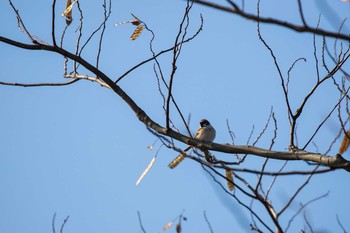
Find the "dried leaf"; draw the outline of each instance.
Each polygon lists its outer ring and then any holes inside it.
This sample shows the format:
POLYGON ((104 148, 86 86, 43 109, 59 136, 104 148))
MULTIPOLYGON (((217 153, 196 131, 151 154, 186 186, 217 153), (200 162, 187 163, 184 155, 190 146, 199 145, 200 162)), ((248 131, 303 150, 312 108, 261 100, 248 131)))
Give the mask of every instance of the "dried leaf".
POLYGON ((176 225, 176 232, 179 233, 180 233, 182 229, 181 230, 181 226, 180 223, 176 225))
POLYGON ((137 20, 132 20, 129 22, 136 26, 140 25, 141 21, 137 20))
POLYGON ((114 25, 117 26, 124 24, 129 23, 130 23, 136 26, 140 25, 141 23, 141 22, 135 15, 131 14, 134 18, 134 20, 132 20, 121 22, 114 25))
POLYGON ((139 25, 135 30, 130 38, 130 40, 135 40, 139 37, 142 32, 144 28, 144 25, 139 25))
POLYGON ((174 168, 180 163, 182 162, 180 161, 183 161, 185 157, 183 154, 178 155, 174 160, 170 161, 172 162, 167 166, 170 166, 168 167, 172 169, 174 168))
POLYGON ((141 182, 144 177, 149 171, 153 165, 155 161, 156 157, 153 157, 151 161, 147 167, 140 176, 136 183, 136 186, 141 182))
POLYGON ((234 188, 233 175, 232 170, 228 169, 226 169, 226 174, 227 184, 230 191, 232 191, 234 188))
POLYGON ((339 153, 341 155, 345 152, 346 152, 349 146, 350 142, 349 138, 350 136, 350 130, 348 130, 346 134, 347 135, 344 135, 343 139, 340 146, 338 154, 339 153))
POLYGON ((73 6, 78 0, 76 0, 72 3, 71 4, 71 0, 67 0, 66 4, 66 8, 62 14, 62 16, 64 16, 68 18, 69 13, 70 14, 70 18, 71 18, 71 14, 73 6))
POLYGON ((167 223, 163 228, 163 231, 168 230, 173 224, 172 220, 171 222, 167 223))

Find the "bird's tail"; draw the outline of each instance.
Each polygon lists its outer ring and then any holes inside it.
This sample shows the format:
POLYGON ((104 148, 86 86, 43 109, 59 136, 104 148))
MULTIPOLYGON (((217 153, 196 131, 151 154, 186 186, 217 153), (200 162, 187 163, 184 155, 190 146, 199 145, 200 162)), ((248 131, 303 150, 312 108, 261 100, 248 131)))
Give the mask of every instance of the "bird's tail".
POLYGON ((171 161, 172 162, 168 164, 170 165, 168 165, 170 169, 174 169, 177 165, 183 161, 185 157, 183 154, 179 154, 175 159, 171 161))

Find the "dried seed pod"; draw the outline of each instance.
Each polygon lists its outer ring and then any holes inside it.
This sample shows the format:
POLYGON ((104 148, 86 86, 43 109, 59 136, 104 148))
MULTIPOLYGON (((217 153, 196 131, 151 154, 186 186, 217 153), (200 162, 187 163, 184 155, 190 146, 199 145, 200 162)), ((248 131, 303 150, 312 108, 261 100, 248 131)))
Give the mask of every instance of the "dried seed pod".
MULTIPOLYGON (((72 9, 71 7, 70 12, 69 10, 66 14, 66 24, 69 26, 72 21, 72 9)), ((67 0, 66 5, 66 10, 71 4, 71 0, 67 0)))
POLYGON ((171 222, 167 223, 163 228, 163 231, 168 230, 173 224, 172 220, 171 222))
POLYGON ((149 171, 152 167, 155 161, 156 157, 153 157, 151 161, 147 167, 140 176, 136 183, 137 186, 141 181, 142 181, 145 176, 149 171))
POLYGON ((132 20, 129 22, 136 26, 140 25, 142 23, 138 20, 132 20))
POLYGON ((72 3, 71 0, 67 0, 66 4, 66 8, 62 14, 62 16, 65 16, 66 18, 66 23, 68 27, 71 23, 73 19, 72 18, 72 11, 73 5, 78 1, 76 0, 72 3))
POLYGON ((344 135, 343 139, 339 148, 339 152, 337 152, 341 155, 345 152, 346 152, 349 146, 350 142, 350 131, 349 129, 346 133, 346 135, 344 135))
POLYGON ((130 40, 135 40, 139 37, 142 32, 144 28, 144 25, 139 25, 135 30, 130 38, 130 40))
POLYGON ((228 169, 226 169, 226 176, 228 188, 232 191, 234 188, 233 175, 232 170, 228 169))
POLYGON ((71 13, 73 6, 77 1, 78 0, 76 0, 72 3, 71 4, 71 0, 67 0, 66 4, 66 8, 62 14, 62 16, 68 17, 66 16, 70 13, 71 13))
POLYGON ((168 167, 172 169, 174 168, 184 160, 185 156, 182 154, 179 155, 173 160, 171 162, 168 166, 170 166, 168 167))

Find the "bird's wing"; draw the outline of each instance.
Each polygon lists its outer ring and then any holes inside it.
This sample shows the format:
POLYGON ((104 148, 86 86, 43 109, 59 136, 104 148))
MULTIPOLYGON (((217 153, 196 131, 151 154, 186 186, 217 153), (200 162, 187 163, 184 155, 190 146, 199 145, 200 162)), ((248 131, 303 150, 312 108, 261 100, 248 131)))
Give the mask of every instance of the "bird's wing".
POLYGON ((196 139, 198 139, 202 133, 203 129, 200 127, 197 131, 194 137, 196 139))

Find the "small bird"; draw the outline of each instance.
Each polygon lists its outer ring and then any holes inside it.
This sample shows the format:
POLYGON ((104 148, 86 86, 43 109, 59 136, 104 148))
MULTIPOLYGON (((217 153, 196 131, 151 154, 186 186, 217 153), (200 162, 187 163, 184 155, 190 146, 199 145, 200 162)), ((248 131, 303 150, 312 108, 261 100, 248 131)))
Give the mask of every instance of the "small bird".
MULTIPOLYGON (((194 137, 195 139, 212 142, 215 139, 216 133, 215 129, 212 126, 208 120, 204 119, 203 118, 200 122, 200 127, 197 131, 194 137)), ((168 166, 172 169, 176 167, 185 157, 183 154, 192 148, 192 146, 190 146, 186 148, 183 153, 179 154, 168 166)))

